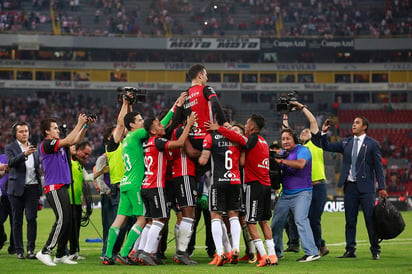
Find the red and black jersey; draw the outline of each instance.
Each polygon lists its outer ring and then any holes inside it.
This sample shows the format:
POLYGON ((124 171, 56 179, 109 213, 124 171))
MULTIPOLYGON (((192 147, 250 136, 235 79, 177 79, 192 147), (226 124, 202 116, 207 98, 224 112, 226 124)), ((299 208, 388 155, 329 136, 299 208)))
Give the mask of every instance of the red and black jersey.
POLYGON ((233 184, 241 184, 241 180, 239 168, 240 147, 239 144, 231 142, 225 137, 221 134, 217 132, 213 132, 205 136, 203 143, 203 149, 211 151, 212 182, 212 184, 228 183, 233 184))
POLYGON ((142 188, 150 188, 165 187, 165 180, 167 168, 167 161, 170 159, 169 154, 167 150, 166 151, 169 140, 161 137, 154 136, 149 138, 148 141, 143 144, 144 154, 145 173, 145 177, 143 181, 142 188))
POLYGON ((206 128, 204 127, 204 123, 210 121, 214 121, 213 109, 211 99, 217 95, 211 86, 206 86, 196 85, 189 88, 188 92, 188 96, 184 105, 185 115, 189 116, 191 112, 195 112, 197 115, 197 121, 193 126, 193 132, 191 133, 195 139, 203 139, 207 132, 206 128))
POLYGON ((247 183, 255 181, 259 181, 261 184, 270 186, 269 165, 269 149, 267 144, 263 137, 256 133, 254 133, 246 137, 238 134, 236 132, 227 129, 221 126, 218 131, 218 132, 225 136, 230 140, 238 143, 244 147, 246 151, 246 158, 244 170, 245 174, 245 183, 247 183))
MULTIPOLYGON (((183 176, 195 176, 195 165, 193 161, 187 156, 184 150, 184 148, 173 149, 173 155, 172 172, 173 178, 175 178, 183 176)), ((181 126, 174 130, 172 137, 172 140, 177 140, 183 132, 184 128, 185 127, 181 126)))

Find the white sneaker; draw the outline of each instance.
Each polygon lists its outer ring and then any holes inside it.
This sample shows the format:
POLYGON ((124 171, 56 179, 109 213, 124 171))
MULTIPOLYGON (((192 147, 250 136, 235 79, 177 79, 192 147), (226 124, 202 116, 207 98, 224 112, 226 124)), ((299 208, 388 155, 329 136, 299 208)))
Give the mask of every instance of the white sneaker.
POLYGON ((309 262, 320 259, 320 256, 318 255, 304 255, 304 256, 298 259, 297 261, 300 262, 309 262))
POLYGON ((85 257, 78 255, 78 252, 77 252, 73 254, 68 256, 69 259, 72 260, 85 260, 85 257))
POLYGON ((56 266, 55 262, 54 264, 51 257, 49 254, 44 254, 40 251, 36 254, 36 258, 46 265, 49 266, 56 266))
POLYGON ((66 255, 60 258, 55 257, 54 259, 54 263, 56 264, 60 263, 67 264, 79 264, 75 261, 70 260, 68 256, 66 255))

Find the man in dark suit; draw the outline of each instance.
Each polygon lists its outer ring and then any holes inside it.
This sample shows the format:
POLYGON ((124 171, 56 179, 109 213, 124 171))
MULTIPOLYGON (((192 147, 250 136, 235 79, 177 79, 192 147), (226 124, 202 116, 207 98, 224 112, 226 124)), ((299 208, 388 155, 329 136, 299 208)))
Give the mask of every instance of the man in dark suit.
POLYGON ((362 116, 357 116, 354 120, 352 128, 353 137, 346 138, 334 143, 328 143, 326 132, 330 126, 327 119, 322 127, 322 135, 321 140, 323 149, 332 152, 338 152, 343 154, 343 163, 338 184, 339 188, 343 186, 344 190, 345 217, 346 223, 345 231, 346 245, 346 253, 336 258, 356 258, 356 229, 359 205, 362 206, 365 221, 371 247, 372 260, 380 260, 380 248, 377 237, 375 235, 373 213, 376 197, 376 191, 375 182, 378 182, 379 197, 387 198, 387 195, 383 171, 382 162, 381 150, 377 141, 365 135, 369 125, 368 120, 362 116))
POLYGON ((34 254, 37 229, 37 214, 39 199, 41 192, 41 178, 39 166, 40 165, 39 156, 36 151, 36 147, 29 143, 29 127, 27 123, 23 122, 18 122, 12 126, 12 135, 16 139, 5 147, 5 152, 7 157, 8 165, 10 169, 6 189, 9 196, 12 212, 13 231, 16 255, 18 259, 25 259, 24 253, 22 232, 23 218, 23 212, 25 212, 27 223, 27 258, 32 259, 36 259, 34 254))

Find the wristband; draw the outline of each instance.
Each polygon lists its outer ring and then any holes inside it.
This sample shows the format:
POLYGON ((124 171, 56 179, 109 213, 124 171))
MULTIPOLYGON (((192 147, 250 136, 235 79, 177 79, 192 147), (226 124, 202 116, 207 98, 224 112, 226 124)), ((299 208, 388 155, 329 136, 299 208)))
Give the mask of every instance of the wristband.
POLYGON ((305 107, 306 109, 306 105, 302 105, 301 109, 302 111, 305 107))
POLYGON ((89 127, 85 124, 84 123, 83 128, 87 129, 89 127))
POLYGON ((280 164, 283 164, 283 159, 281 159, 280 162, 280 164))
POLYGON ((288 117, 285 113, 283 116, 283 120, 288 120, 288 117))

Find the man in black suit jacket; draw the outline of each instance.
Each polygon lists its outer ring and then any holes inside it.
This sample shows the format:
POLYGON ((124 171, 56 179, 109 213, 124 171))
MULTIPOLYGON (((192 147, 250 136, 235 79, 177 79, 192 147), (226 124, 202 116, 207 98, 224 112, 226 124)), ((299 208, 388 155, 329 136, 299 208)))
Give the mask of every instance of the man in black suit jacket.
POLYGON ((37 214, 39 199, 41 192, 41 181, 39 156, 35 147, 29 143, 29 127, 27 123, 23 122, 17 122, 11 130, 15 140, 5 147, 5 152, 7 157, 8 165, 10 169, 6 189, 9 196, 12 212, 13 232, 15 245, 15 249, 18 259, 24 259, 23 237, 22 236, 23 214, 24 210, 27 222, 27 258, 32 259, 36 259, 34 254, 37 229, 37 214))
POLYGON ((343 163, 338 184, 338 186, 344 188, 344 199, 346 227, 345 226, 346 251, 343 255, 336 258, 352 258, 356 257, 356 229, 359 205, 362 206, 365 221, 371 247, 372 259, 376 260, 380 260, 380 248, 377 237, 375 235, 373 213, 376 197, 376 189, 375 182, 378 182, 379 197, 387 198, 385 182, 383 171, 382 162, 381 150, 377 141, 367 136, 366 135, 369 123, 365 117, 361 116, 356 116, 352 126, 352 132, 354 136, 346 138, 334 143, 328 143, 326 132, 330 126, 327 119, 322 127, 322 135, 321 140, 323 149, 332 152, 338 152, 343 154, 343 163), (356 159, 356 163, 352 163, 352 159, 356 159), (357 141, 357 145, 353 144, 357 141))

